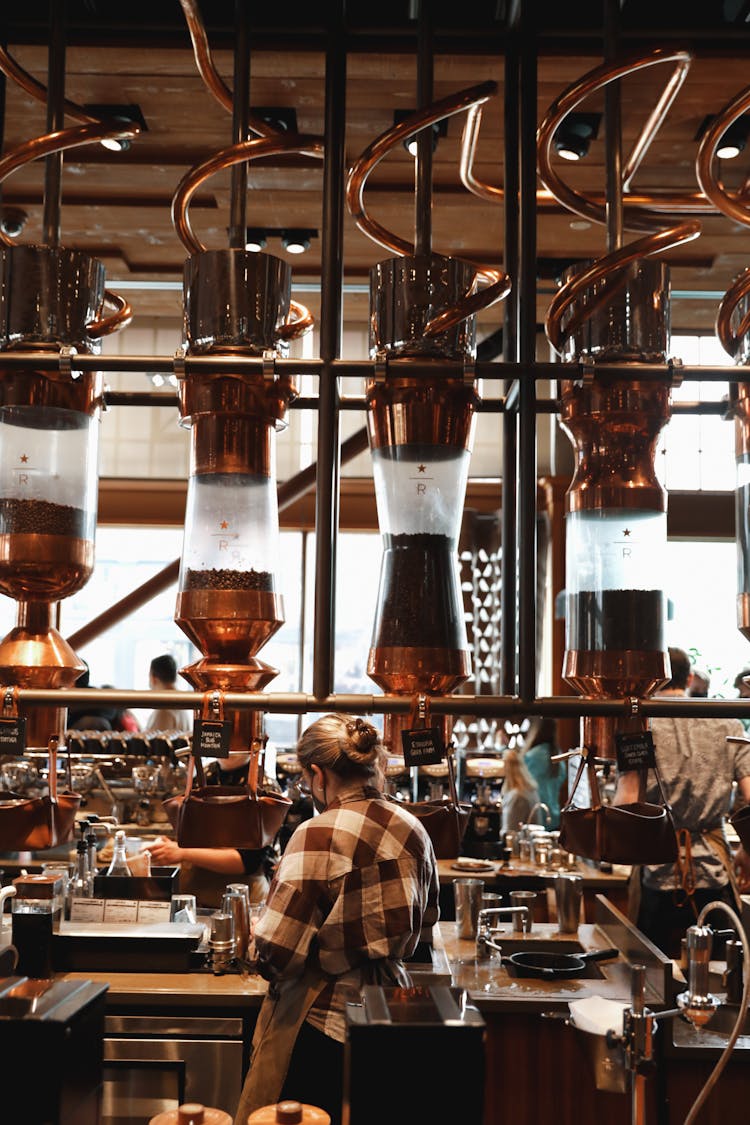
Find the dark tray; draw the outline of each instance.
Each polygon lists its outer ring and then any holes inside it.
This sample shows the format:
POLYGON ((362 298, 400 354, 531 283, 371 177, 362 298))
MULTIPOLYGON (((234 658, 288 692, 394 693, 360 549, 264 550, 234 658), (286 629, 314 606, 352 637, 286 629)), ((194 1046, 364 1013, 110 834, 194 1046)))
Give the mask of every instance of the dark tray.
POLYGON ((96 875, 94 882, 94 897, 128 900, 169 901, 172 895, 178 892, 179 867, 152 867, 151 876, 114 876, 96 875))
POLYGON ((200 926, 175 924, 150 924, 145 926, 125 924, 71 923, 62 923, 60 933, 53 935, 52 946, 53 965, 56 971, 82 971, 164 973, 184 973, 193 970, 196 961, 195 954, 201 942, 204 930, 200 926))

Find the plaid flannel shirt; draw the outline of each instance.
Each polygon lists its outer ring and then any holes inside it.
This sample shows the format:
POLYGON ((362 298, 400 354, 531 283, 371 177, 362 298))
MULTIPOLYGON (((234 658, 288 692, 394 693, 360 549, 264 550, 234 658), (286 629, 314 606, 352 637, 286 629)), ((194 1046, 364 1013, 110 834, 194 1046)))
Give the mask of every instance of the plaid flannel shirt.
POLYGON ((254 942, 259 972, 272 982, 299 976, 307 966, 320 969, 322 990, 308 1016, 310 1024, 341 1043, 345 1039, 344 1003, 358 999, 359 986, 371 980, 372 962, 385 958, 400 959, 413 953, 423 929, 432 927, 438 919, 438 876, 432 843, 418 820, 373 788, 358 786, 334 799, 322 814, 300 825, 290 839, 271 886, 265 909, 255 925, 254 942))

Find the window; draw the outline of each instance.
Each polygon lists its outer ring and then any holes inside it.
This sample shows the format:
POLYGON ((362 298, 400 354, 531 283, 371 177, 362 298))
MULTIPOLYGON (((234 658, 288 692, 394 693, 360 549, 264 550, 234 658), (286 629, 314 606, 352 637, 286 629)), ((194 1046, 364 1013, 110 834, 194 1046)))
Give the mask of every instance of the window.
MULTIPOLYGON (((709 491, 733 490, 735 486, 734 433, 732 422, 715 415, 675 415, 662 433, 657 460, 657 471, 662 484, 668 489, 684 491, 704 490, 709 491)), ((734 366, 714 336, 688 336, 674 335, 671 341, 671 351, 687 365, 734 366)), ((728 382, 701 382, 689 380, 673 390, 673 402, 719 402, 728 397, 728 382)))

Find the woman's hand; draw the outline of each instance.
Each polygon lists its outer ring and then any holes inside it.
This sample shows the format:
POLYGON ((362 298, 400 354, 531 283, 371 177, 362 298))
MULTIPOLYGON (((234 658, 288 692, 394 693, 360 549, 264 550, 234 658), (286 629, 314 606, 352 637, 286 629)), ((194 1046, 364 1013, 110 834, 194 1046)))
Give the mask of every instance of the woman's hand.
POLYGON ((165 866, 180 863, 183 858, 183 851, 174 840, 159 836, 153 841, 145 845, 144 849, 149 851, 154 862, 160 866, 165 866))

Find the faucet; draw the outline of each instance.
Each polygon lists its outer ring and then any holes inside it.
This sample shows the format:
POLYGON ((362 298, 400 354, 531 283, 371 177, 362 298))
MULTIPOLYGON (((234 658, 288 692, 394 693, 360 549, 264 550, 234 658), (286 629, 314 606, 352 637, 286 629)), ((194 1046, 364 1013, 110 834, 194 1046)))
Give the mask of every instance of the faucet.
POLYGON ((477 961, 485 961, 490 959, 492 951, 502 953, 502 947, 495 942, 492 937, 492 925, 489 919, 493 917, 508 916, 512 917, 517 914, 523 915, 524 929, 531 923, 530 909, 525 906, 515 907, 497 907, 481 909, 478 915, 477 926, 476 949, 475 955, 477 961))
POLYGON ((528 815, 527 823, 532 823, 532 819, 535 813, 540 809, 545 811, 545 817, 546 827, 549 829, 552 823, 551 812, 547 804, 539 800, 531 809, 528 815))

